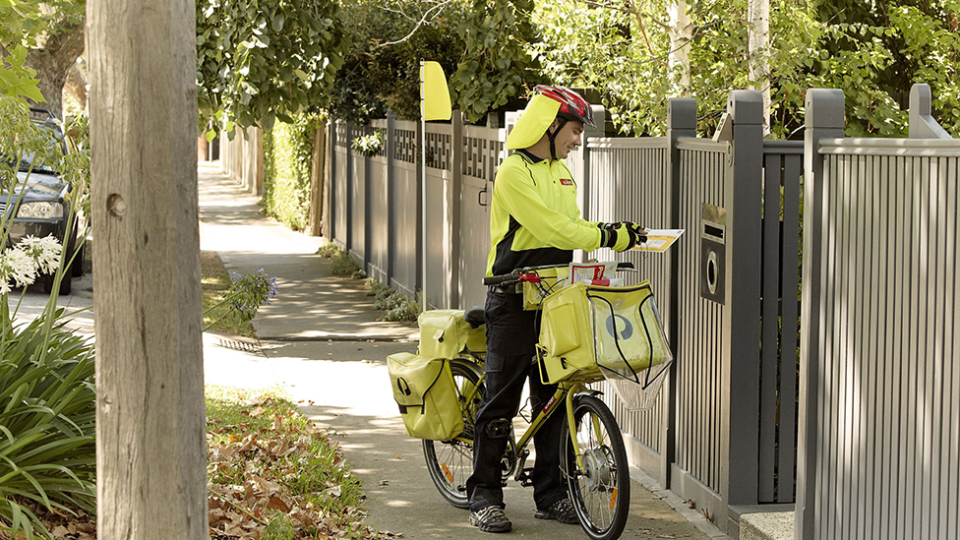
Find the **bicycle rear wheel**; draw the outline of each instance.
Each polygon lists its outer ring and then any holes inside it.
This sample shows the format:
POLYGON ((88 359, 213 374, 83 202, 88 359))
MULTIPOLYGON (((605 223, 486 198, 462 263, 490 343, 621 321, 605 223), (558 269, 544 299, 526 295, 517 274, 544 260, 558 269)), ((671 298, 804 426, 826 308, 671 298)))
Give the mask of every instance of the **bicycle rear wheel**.
POLYGON ((451 371, 457 388, 465 427, 463 433, 455 439, 450 441, 423 440, 424 455, 431 478, 443 497, 452 505, 459 508, 469 508, 469 502, 466 490, 466 482, 473 472, 473 437, 476 413, 482 400, 485 389, 483 385, 477 384, 480 379, 479 369, 475 364, 455 361, 451 363, 451 371))
POLYGON ((629 513, 630 487, 628 463, 621 433, 612 413, 602 401, 593 396, 584 395, 575 397, 573 406, 577 439, 582 456, 583 468, 578 466, 569 431, 569 425, 565 423, 561 443, 561 466, 566 478, 569 494, 583 529, 589 537, 595 540, 613 540, 619 538, 623 531, 629 513))

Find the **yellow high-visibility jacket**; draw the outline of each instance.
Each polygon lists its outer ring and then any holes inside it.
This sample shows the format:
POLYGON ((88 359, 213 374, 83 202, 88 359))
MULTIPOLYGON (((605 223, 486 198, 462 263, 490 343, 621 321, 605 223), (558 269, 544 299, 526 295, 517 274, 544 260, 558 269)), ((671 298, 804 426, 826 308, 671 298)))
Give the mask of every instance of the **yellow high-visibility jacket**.
POLYGON ((577 187, 572 174, 562 160, 541 160, 521 149, 507 158, 501 165, 496 175, 490 217, 491 248, 489 253, 486 272, 487 276, 506 274, 517 268, 529 266, 565 263, 572 261, 572 249, 591 251, 600 247, 601 233, 596 223, 581 219, 576 199, 577 187))

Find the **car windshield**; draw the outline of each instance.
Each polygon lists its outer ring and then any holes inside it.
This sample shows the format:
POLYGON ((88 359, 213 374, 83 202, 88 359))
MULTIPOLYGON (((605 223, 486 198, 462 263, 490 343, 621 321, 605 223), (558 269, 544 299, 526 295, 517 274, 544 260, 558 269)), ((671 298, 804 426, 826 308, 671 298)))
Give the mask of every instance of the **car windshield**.
POLYGON ((54 126, 38 122, 33 125, 43 128, 43 132, 48 141, 48 154, 38 158, 34 152, 29 151, 25 151, 21 157, 18 169, 21 172, 33 172, 56 173, 55 169, 56 163, 64 150, 64 143, 58 129, 54 126))

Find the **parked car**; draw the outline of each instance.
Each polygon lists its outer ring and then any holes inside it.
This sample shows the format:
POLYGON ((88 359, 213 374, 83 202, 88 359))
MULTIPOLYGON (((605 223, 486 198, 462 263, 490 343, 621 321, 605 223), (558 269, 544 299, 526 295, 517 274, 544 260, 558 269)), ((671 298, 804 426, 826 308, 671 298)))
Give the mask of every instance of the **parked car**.
MULTIPOLYGON (((7 216, 12 216, 6 243, 8 247, 15 245, 28 235, 41 238, 52 234, 63 246, 62 257, 69 260, 77 246, 81 246, 69 269, 65 272, 60 285, 60 294, 70 294, 72 287, 71 277, 80 277, 83 272, 83 247, 80 241, 87 233, 87 220, 79 211, 71 229, 67 231, 67 221, 69 217, 69 203, 66 199, 74 188, 62 179, 52 164, 30 155, 22 155, 18 170, 18 183, 14 190, 0 190, 0 211, 5 211, 7 216), (16 208, 7 208, 14 204, 16 208)), ((50 144, 57 145, 63 154, 71 152, 71 145, 64 136, 61 125, 54 115, 45 109, 31 107, 31 121, 37 126, 50 131, 50 144)), ((41 276, 45 292, 52 291, 54 279, 53 274, 41 276)))

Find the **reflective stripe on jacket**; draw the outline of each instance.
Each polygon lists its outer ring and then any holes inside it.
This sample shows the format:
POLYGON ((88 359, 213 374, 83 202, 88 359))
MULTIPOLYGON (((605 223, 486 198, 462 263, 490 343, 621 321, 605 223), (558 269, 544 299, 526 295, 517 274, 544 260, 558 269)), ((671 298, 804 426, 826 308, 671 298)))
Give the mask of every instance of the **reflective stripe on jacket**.
POLYGON ((499 168, 495 180, 490 219, 491 249, 488 256, 486 276, 508 273, 517 268, 528 266, 564 263, 572 261, 572 249, 591 251, 600 247, 601 235, 596 223, 581 219, 576 199, 577 187, 570 171, 562 160, 539 160, 521 149, 508 157, 499 168))

